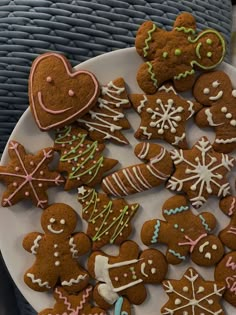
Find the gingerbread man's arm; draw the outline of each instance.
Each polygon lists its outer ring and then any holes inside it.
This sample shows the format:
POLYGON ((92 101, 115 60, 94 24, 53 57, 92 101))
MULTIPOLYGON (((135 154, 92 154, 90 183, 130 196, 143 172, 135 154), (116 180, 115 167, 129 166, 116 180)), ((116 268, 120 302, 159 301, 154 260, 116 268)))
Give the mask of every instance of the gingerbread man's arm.
POLYGON ((143 225, 141 232, 141 238, 143 243, 148 246, 153 245, 157 243, 168 243, 168 234, 169 236, 168 230, 168 226, 167 222, 159 220, 160 219, 154 219, 152 220, 146 221, 143 225))
POLYGON ((222 117, 216 112, 218 112, 218 108, 213 106, 210 107, 201 109, 197 114, 195 118, 196 124, 200 127, 216 127, 222 125, 222 117))
POLYGON ((195 72, 191 65, 185 65, 181 64, 181 66, 177 67, 176 65, 175 70, 175 74, 173 78, 173 82, 176 89, 181 92, 182 91, 186 91, 192 88, 193 85, 195 81, 195 72))
POLYGON ((145 286, 142 283, 135 285, 135 287, 131 287, 121 292, 124 292, 121 294, 127 296, 128 299, 130 303, 137 305, 138 305, 144 302, 147 296, 147 294, 145 286))
POLYGON ((112 257, 112 263, 116 262, 115 261, 115 260, 119 261, 122 260, 126 260, 137 259, 139 256, 140 251, 139 247, 135 242, 131 241, 126 241, 121 244, 120 249, 119 256, 117 257, 112 257))
POLYGON ((52 308, 48 308, 46 309, 45 309, 38 313, 38 315, 48 315, 52 314, 53 315, 53 309, 52 308))
POLYGON ((44 234, 36 232, 32 232, 32 233, 27 234, 23 240, 22 245, 25 250, 35 255, 37 254, 38 249, 40 245, 40 243, 44 235, 44 234))
POLYGON ((201 221, 201 223, 204 228, 207 234, 208 233, 210 232, 213 231, 216 226, 217 223, 216 220, 215 216, 212 213, 208 212, 202 212, 202 213, 198 215, 198 217, 201 221))
POLYGON ((181 14, 176 18, 176 20, 174 24, 174 29, 177 31, 182 31, 187 34, 186 35, 190 34, 194 34, 192 33, 195 32, 196 28, 196 21, 194 17, 190 14, 186 12, 181 14), (191 28, 194 31, 192 32, 191 33, 191 28))
POLYGON ((91 249, 92 245, 92 243, 90 239, 85 233, 81 232, 80 232, 73 235, 72 236, 69 241, 69 244, 71 249, 72 255, 76 256, 80 256, 86 254, 91 249))

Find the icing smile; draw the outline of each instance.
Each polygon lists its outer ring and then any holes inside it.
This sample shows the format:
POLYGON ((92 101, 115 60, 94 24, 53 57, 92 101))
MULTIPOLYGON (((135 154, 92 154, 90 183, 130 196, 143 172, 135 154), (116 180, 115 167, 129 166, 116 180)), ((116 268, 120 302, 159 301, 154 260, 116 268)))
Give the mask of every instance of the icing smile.
POLYGON ((51 232, 55 234, 59 234, 63 233, 64 230, 63 229, 57 230, 53 229, 51 224, 50 223, 47 227, 47 229, 51 232))
POLYGON ((209 100, 216 101, 214 100, 218 100, 223 96, 223 92, 221 89, 221 92, 220 90, 216 96, 213 96, 209 97, 209 100))
POLYGON ((42 94, 39 90, 38 95, 38 100, 41 107, 44 111, 51 114, 55 114, 56 115, 61 114, 71 109, 73 108, 71 107, 60 110, 53 110, 49 109, 45 106, 43 101, 42 98, 42 94))

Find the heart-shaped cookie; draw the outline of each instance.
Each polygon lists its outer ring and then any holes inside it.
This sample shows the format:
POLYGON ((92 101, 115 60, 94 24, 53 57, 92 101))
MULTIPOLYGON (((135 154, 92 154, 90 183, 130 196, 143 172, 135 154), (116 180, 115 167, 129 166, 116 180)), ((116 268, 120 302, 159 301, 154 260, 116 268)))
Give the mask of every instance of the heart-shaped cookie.
POLYGON ((37 58, 33 63, 30 74, 29 81, 29 98, 31 110, 38 126, 43 132, 63 126, 72 122, 86 113, 96 104, 100 91, 98 82, 95 76, 88 71, 83 70, 73 71, 71 65, 65 57, 56 53, 45 53, 37 58))

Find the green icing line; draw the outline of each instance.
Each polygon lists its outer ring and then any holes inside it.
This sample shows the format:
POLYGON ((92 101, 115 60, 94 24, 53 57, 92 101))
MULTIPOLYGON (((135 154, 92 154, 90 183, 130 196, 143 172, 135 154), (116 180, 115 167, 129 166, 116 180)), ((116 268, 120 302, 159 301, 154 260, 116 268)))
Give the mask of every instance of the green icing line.
POLYGON ((194 35, 195 34, 195 30, 191 28, 187 28, 183 26, 181 27, 175 27, 175 30, 181 32, 188 33, 186 34, 191 33, 194 35))
POLYGON ((201 59, 200 50, 200 49, 202 45, 201 41, 200 44, 199 42, 196 48, 196 54, 199 59, 201 59))
POLYGON ((148 32, 148 36, 145 41, 145 47, 143 49, 143 53, 144 57, 146 57, 148 53, 146 52, 148 51, 150 47, 149 46, 149 42, 150 42, 152 38, 152 33, 156 30, 156 26, 154 23, 152 29, 151 28, 148 32))
POLYGON ((183 53, 182 52, 180 49, 176 49, 174 54, 176 55, 174 56, 179 56, 183 53))
POLYGON ((201 218, 202 224, 204 227, 206 231, 210 232, 211 230, 208 225, 205 219, 202 215, 199 215, 200 220, 201 218))
POLYGON ((186 71, 183 73, 181 73, 176 76, 174 76, 175 81, 176 80, 179 80, 183 78, 185 78, 189 75, 193 75, 195 72, 193 68, 191 71, 186 71))
POLYGON ((163 55, 162 53, 163 58, 167 58, 168 56, 168 52, 163 52, 163 55))
POLYGON ((152 62, 146 62, 146 63, 148 66, 148 72, 150 76, 154 86, 155 86, 156 89, 158 87, 158 83, 156 78, 155 77, 155 73, 153 71, 153 67, 151 63, 152 62))

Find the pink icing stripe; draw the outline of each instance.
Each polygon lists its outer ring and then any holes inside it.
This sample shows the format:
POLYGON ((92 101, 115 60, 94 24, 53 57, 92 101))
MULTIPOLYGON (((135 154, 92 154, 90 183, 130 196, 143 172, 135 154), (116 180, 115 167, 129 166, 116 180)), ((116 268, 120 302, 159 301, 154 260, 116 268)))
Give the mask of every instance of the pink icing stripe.
POLYGON ((190 245, 190 253, 193 253, 191 252, 195 249, 194 248, 201 239, 207 236, 206 232, 205 234, 200 235, 196 240, 192 240, 191 238, 186 235, 185 234, 185 239, 189 240, 187 241, 189 242, 179 243, 177 244, 181 246, 184 245, 190 245))
POLYGON ((73 108, 71 107, 64 109, 55 111, 47 108, 44 104, 42 98, 41 92, 39 90, 38 95, 38 100, 41 107, 44 111, 51 114, 55 114, 55 115, 63 113, 73 108))
POLYGON ((98 83, 94 75, 91 73, 87 71, 83 70, 76 71, 72 73, 69 71, 68 66, 66 62, 63 57, 59 54, 53 53, 48 53, 50 54, 45 54, 38 58, 34 63, 31 70, 30 77, 30 92, 31 90, 30 97, 33 111, 35 119, 40 129, 45 130, 45 131, 64 123, 72 119, 78 115, 82 111, 86 108, 90 106, 90 105, 94 100, 97 94, 99 87, 98 83), (74 77, 80 74, 86 74, 90 76, 93 81, 95 89, 94 93, 90 100, 89 99, 88 103, 75 113, 61 121, 57 122, 46 127, 43 127, 39 121, 35 106, 34 100, 32 92, 33 90, 32 84, 34 73, 40 61, 51 56, 53 56, 59 58, 63 63, 65 67, 67 73, 70 77, 74 77))
POLYGON ((76 309, 76 311, 74 315, 79 315, 80 311, 83 309, 86 302, 89 296, 92 289, 92 287, 90 287, 86 289, 84 295, 83 293, 82 300, 81 300, 79 305, 76 309))
POLYGON ((144 190, 144 189, 140 187, 138 183, 133 176, 133 175, 129 168, 126 169, 126 170, 128 174, 133 182, 133 183, 136 187, 136 190, 140 192, 144 190))
POLYGON ((106 177, 103 181, 104 185, 107 187, 108 191, 114 195, 121 196, 111 183, 109 179, 107 178, 106 177))
POLYGON ((233 200, 231 204, 231 206, 228 212, 228 215, 230 216, 235 212, 233 210, 235 205, 236 199, 236 198, 233 198, 233 200))
POLYGON ((58 295, 60 297, 58 298, 64 301, 64 305, 66 305, 68 311, 75 311, 73 310, 75 309, 71 308, 71 304, 65 296, 63 296, 63 295, 58 289, 57 287, 55 291, 58 295))
POLYGON ((146 185, 150 188, 152 188, 152 186, 151 185, 143 175, 141 171, 140 167, 137 166, 136 168, 140 176, 146 185))
POLYGON ((138 153, 138 158, 146 158, 144 157, 148 154, 144 154, 146 155, 143 157, 142 156, 144 151, 146 151, 146 147, 150 144, 144 143, 143 144, 143 145, 139 154, 138 153))

